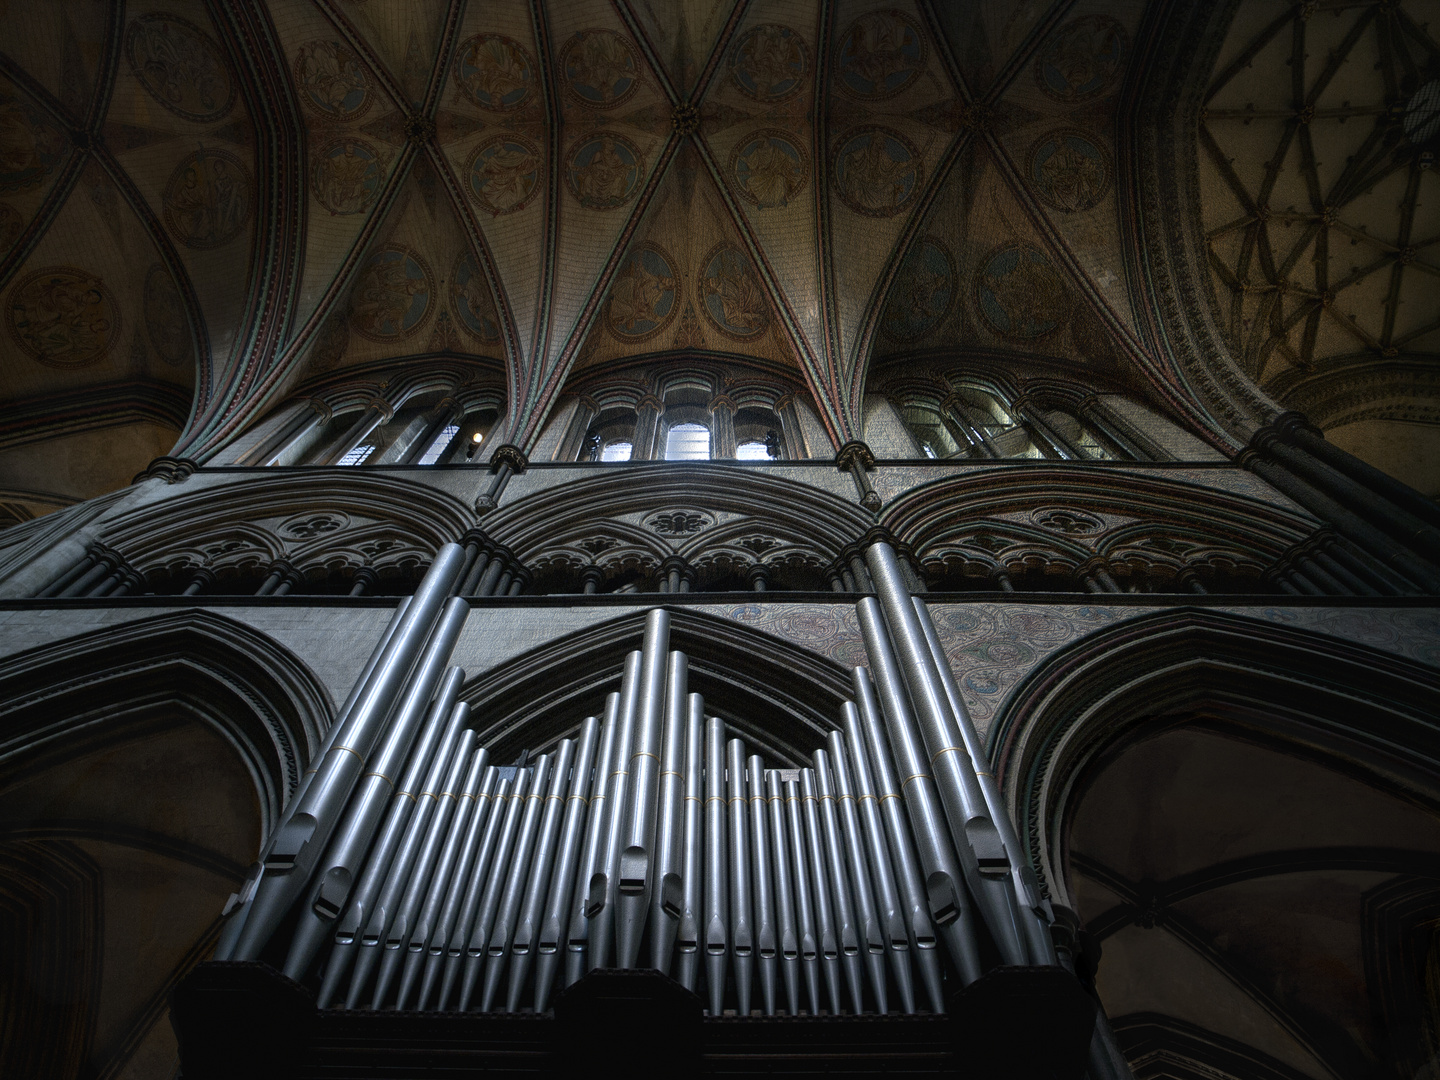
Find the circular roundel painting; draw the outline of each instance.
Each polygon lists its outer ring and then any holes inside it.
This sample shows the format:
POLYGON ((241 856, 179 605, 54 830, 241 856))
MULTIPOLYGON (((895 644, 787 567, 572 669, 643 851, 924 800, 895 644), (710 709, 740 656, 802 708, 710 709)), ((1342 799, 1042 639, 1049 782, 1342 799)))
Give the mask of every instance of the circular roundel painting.
POLYGON ((750 202, 762 209, 785 206, 806 184, 809 176, 809 160, 804 150, 786 132, 764 128, 737 142, 731 156, 731 167, 740 193, 750 202))
POLYGON ((582 205, 591 209, 613 209, 629 201, 638 190, 642 164, 640 150, 624 136, 603 130, 580 140, 572 148, 567 158, 566 178, 572 192, 582 205))
POLYGON ((881 127, 868 127, 853 130, 843 137, 835 154, 834 175, 839 196, 852 210, 868 216, 887 217, 896 214, 914 198, 920 186, 921 164, 918 153, 909 141, 893 130, 881 127))
POLYGON ((543 165, 542 153, 532 144, 516 135, 507 134, 497 136, 479 145, 469 156, 465 172, 470 192, 478 204, 494 216, 515 212, 527 205, 539 190, 543 165))
POLYGON ((768 300, 747 254, 730 242, 722 242, 710 251, 703 262, 697 286, 699 300, 707 319, 721 332, 731 337, 743 340, 756 338, 767 329, 770 317, 768 300))
POLYGON ((132 70, 146 90, 165 108, 188 120, 204 123, 220 119, 231 110, 235 96, 235 86, 218 45, 195 25, 175 15, 159 12, 139 15, 126 31, 125 52, 132 70))
POLYGON ((457 48, 454 69, 456 82, 463 94, 479 107, 494 110, 513 109, 525 104, 532 94, 535 81, 535 66, 524 47, 511 38, 496 34, 480 34, 467 39, 457 48))
POLYGON ((295 81, 301 101, 312 110, 332 121, 348 121, 361 116, 369 107, 372 97, 364 67, 358 56, 348 47, 336 41, 315 40, 301 45, 295 64, 295 81))
POLYGON ((351 326, 359 334, 374 341, 387 342, 410 334, 418 328, 428 313, 434 292, 433 280, 430 270, 416 253, 401 245, 387 245, 375 253, 361 271, 352 295, 350 315, 351 326))
POLYGON ((657 245, 646 243, 635 249, 621 262, 610 287, 605 313, 606 323, 612 333, 623 342, 639 342, 651 338, 667 326, 678 310, 679 276, 669 255, 657 245))
POLYGON ((1062 279, 1043 252, 1027 244, 1014 244, 1000 248, 987 259, 977 279, 977 302, 983 317, 1000 335, 1017 340, 1034 340, 1052 332, 1068 318, 1071 299, 1062 279))
POLYGON ((113 296, 99 277, 72 267, 56 266, 39 270, 23 279, 13 288, 5 315, 9 332, 25 352, 41 363, 57 367, 76 367, 90 364, 102 358, 119 338, 120 324, 119 311, 113 296))
POLYGON ((19 99, 0 100, 0 144, 5 148, 0 160, 0 191, 19 191, 40 183, 62 160, 70 150, 69 138, 38 110, 19 99))
POLYGON ((1069 103, 1084 101, 1103 93, 1116 82, 1126 57, 1128 42, 1121 24, 1109 16, 1091 13, 1063 26, 1044 44, 1036 60, 1035 75, 1039 87, 1049 96, 1059 101, 1069 103))
POLYGON ((777 102, 788 98, 800 90, 809 71, 810 61, 807 47, 798 33, 788 27, 775 24, 762 24, 751 29, 741 36, 731 52, 731 77, 737 87, 748 96, 761 102, 777 102))
POLYGON ((956 274, 953 257, 941 241, 927 235, 913 245, 902 262, 891 290, 881 327, 889 337, 900 342, 914 341, 926 335, 937 326, 949 311, 956 293, 956 274))
POLYGON ((591 29, 578 32, 565 44, 559 63, 567 89, 580 104, 592 108, 613 108, 628 100, 639 86, 640 68, 634 50, 622 37, 608 30, 591 29))
POLYGON ((143 311, 147 334, 152 346, 165 362, 175 366, 182 366, 192 359, 192 345, 183 301, 172 277, 163 266, 157 263, 151 266, 146 276, 143 297, 143 311))
POLYGON ((249 171, 239 159, 228 152, 212 149, 202 149, 182 160, 173 173, 163 193, 165 221, 180 241, 191 248, 210 249, 225 245, 240 235, 250 216, 253 199, 253 185, 249 171))
POLYGON ((836 74, 840 88, 851 96, 867 100, 879 100, 898 94, 912 83, 924 69, 925 43, 919 27, 901 12, 891 10, 867 13, 852 23, 843 36, 836 58, 836 74))
POLYGON ((315 155, 314 178, 314 195, 331 214, 340 215, 359 213, 369 208, 377 197, 383 177, 383 164, 376 150, 365 141, 342 137, 327 143, 315 155))
POLYGON ((468 250, 458 258, 453 271, 450 291, 452 305, 461 324, 469 333, 487 344, 500 341, 500 329, 488 283, 468 250))
POLYGON ((1051 207, 1063 212, 1076 212, 1093 208, 1109 191, 1110 173, 1107 154, 1084 132, 1073 130, 1058 130, 1042 137, 1029 151, 1027 168, 1031 183, 1039 197, 1051 207))

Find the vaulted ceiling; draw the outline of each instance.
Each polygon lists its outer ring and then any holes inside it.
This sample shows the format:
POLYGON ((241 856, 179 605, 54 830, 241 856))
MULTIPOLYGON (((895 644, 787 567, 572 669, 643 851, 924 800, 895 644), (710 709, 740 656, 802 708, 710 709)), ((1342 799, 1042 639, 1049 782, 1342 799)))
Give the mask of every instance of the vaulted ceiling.
MULTIPOLYGON (((119 472, 167 451, 203 460, 292 389, 360 364, 440 353, 468 359, 507 385, 506 441, 529 448, 571 372, 644 357, 733 356, 804 379, 835 445, 856 437, 870 366, 916 352, 964 351, 1047 363, 1081 381, 1123 379, 1224 446, 1246 435, 1215 424, 1168 356, 1166 316, 1149 310, 1125 130, 1149 56, 1136 45, 1164 13, 1140 0, 1048 2, 625 0, 248 0, 242 3, 10 0, 0 4, 0 300, 7 332, 0 347, 0 451, 10 455, 0 487, 36 511, 125 483, 119 472), (111 433, 65 452, 87 427, 111 433)), ((1226 17, 1207 110, 1185 141, 1196 158, 1216 307, 1232 357, 1276 407, 1316 397, 1315 376, 1383 361, 1434 369, 1434 175, 1420 162, 1416 90, 1437 68, 1433 36, 1407 2, 1367 16, 1358 5, 1326 4, 1308 21, 1277 0, 1253 0, 1226 17), (1405 158, 1381 176, 1345 156, 1405 158), (1312 56, 1302 72, 1275 74, 1297 51, 1312 56), (1315 178, 1346 197, 1312 199, 1315 178)))

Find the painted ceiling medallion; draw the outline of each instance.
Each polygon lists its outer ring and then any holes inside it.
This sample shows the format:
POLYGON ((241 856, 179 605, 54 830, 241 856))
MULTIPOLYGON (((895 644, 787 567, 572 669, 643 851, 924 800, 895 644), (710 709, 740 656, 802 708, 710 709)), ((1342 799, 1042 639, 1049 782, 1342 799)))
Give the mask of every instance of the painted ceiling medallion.
POLYGON ((642 155, 633 142, 616 133, 603 130, 578 141, 571 150, 567 158, 566 178, 573 194, 585 208, 602 210, 616 208, 628 202, 637 192, 642 169, 642 155))
POLYGON ((83 270, 66 266, 43 268, 21 280, 13 289, 5 313, 7 327, 12 337, 28 355, 45 365, 66 368, 88 365, 103 358, 120 336, 119 310, 114 298, 101 279, 83 270))
POLYGON ((834 171, 837 192, 844 203, 856 212, 867 216, 888 217, 900 212, 918 194, 921 178, 921 159, 914 146, 899 133, 887 128, 875 126, 855 129, 844 135, 835 154, 834 171))
POLYGON ((560 62, 566 88, 579 104, 589 108, 607 109, 619 106, 633 95, 640 83, 640 67, 633 48, 625 39, 610 31, 601 29, 590 29, 576 33, 565 45, 560 62))
POLYGON ((891 10, 865 14, 853 22, 845 33, 837 55, 837 78, 839 87, 849 95, 864 100, 881 100, 896 95, 911 85, 924 69, 926 50, 924 37, 918 26, 907 16, 898 11, 891 10))
POLYGON ((4 147, 0 160, 0 191, 20 191, 40 183, 64 158, 70 150, 70 142, 66 135, 49 121, 40 110, 12 95, 0 94, 0 146, 4 147))
POLYGON ((467 251, 457 259, 451 279, 451 303, 463 328, 482 342, 492 344, 500 340, 500 329, 488 283, 474 259, 473 254, 467 251))
POLYGON ((657 335, 672 321, 678 309, 677 299, 680 289, 680 278, 668 253, 655 244, 645 243, 627 255, 618 268, 610 289, 605 312, 606 325, 619 340, 631 343, 641 342, 657 335))
POLYGON ((364 66, 358 56, 348 47, 336 41, 315 40, 301 45, 295 64, 295 79, 301 100, 306 106, 331 121, 347 121, 356 119, 367 111, 373 99, 364 66))
POLYGON ((315 154, 314 193, 317 201, 334 215, 344 215, 360 213, 368 209, 378 195, 383 178, 383 162, 379 154, 370 144, 358 139, 340 138, 327 143, 315 154))
POLYGON ((207 34, 185 19, 166 13, 157 12, 138 16, 127 30, 125 44, 126 55, 132 70, 144 87, 163 107, 186 119, 202 124, 217 120, 230 113, 235 97, 235 86, 219 46, 207 34))
POLYGON ((757 339, 768 328, 770 317, 769 303, 748 255, 732 243, 723 242, 710 250, 703 263, 697 289, 703 312, 714 327, 727 336, 741 340, 757 339))
POLYGON ((1061 129, 1043 136, 1032 146, 1027 159, 1027 174, 1036 193, 1043 202, 1055 209, 1067 213, 1087 210, 1098 204, 1108 192, 1110 184, 1109 156, 1088 133, 1071 129, 1061 129))
POLYGON ((1128 52, 1128 40, 1120 23, 1109 16, 1092 13, 1063 25, 1042 47, 1035 63, 1035 78, 1041 90, 1057 101, 1075 103, 1091 99, 1103 93, 1116 83, 1128 52))
POLYGON ((809 159, 804 150, 786 132, 764 128, 737 142, 731 156, 731 168, 742 196, 762 210, 785 206, 809 181, 809 159))
POLYGON ((998 249, 986 261, 976 283, 978 306, 986 321, 1002 336, 1017 340, 1035 340, 1055 330, 1068 318, 1071 300, 1063 281, 1044 252, 1027 244, 1011 244, 998 249))
POLYGON ((776 24, 762 24, 751 29, 741 36, 731 51, 731 78, 741 92, 758 101, 769 103, 782 101, 796 94, 802 87, 810 68, 809 53, 804 41, 797 32, 788 27, 776 24))
POLYGON ((462 93, 478 107, 493 110, 508 110, 524 106, 533 93, 535 65, 526 49, 514 39, 496 34, 479 34, 461 43, 456 52, 455 80, 462 93))
POLYGON ((248 169, 235 155, 216 149, 201 149, 182 160, 173 173, 163 193, 164 216, 169 228, 184 245, 198 249, 223 247, 241 234, 251 214, 253 198, 253 183, 248 169))
POLYGON ((472 151, 465 168, 469 191, 477 203, 494 217, 522 210, 540 189, 543 172, 543 155, 533 144, 516 135, 506 134, 491 138, 472 151))
POLYGON ((193 348, 184 303, 173 279, 164 267, 158 263, 151 266, 146 275, 143 298, 143 311, 147 335, 152 346, 166 363, 178 367, 188 364, 193 360, 193 348))
POLYGON ((334 367, 340 361, 349 345, 350 331, 348 320, 343 311, 337 311, 329 316, 318 331, 311 353, 311 362, 317 371, 327 370, 334 367))
POLYGON ((949 311, 957 291, 955 263, 950 251, 937 237, 925 236, 913 245, 903 261, 893 284, 881 327, 886 335, 899 342, 911 342, 923 337, 939 325, 949 311))
POLYGON ((432 274, 420 256, 409 248, 392 244, 381 248, 369 261, 361 272, 352 297, 350 324, 356 332, 373 341, 390 342, 415 332, 426 318, 435 292, 432 274))

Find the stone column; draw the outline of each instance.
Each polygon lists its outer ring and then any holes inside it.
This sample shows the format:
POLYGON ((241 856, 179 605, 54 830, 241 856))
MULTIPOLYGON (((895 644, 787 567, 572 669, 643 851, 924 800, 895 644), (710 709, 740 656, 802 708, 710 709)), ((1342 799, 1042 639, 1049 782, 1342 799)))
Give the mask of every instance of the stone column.
POLYGON ((951 423, 955 431, 971 448, 972 456, 994 459, 999 459, 1001 455, 979 425, 975 424, 969 413, 967 405, 956 395, 952 394, 941 404, 940 415, 951 423))
POLYGON ((555 453, 554 460, 564 462, 571 462, 583 460, 586 449, 585 441, 590 427, 599 412, 598 404, 589 395, 580 395, 577 401, 565 433, 555 453))
POLYGON ((239 459, 235 464, 247 466, 266 466, 275 464, 289 449, 310 435, 317 428, 331 419, 332 413, 325 403, 317 399, 306 399, 296 403, 290 413, 277 427, 275 431, 239 459))
POLYGON ((806 459, 809 455, 795 405, 793 395, 786 395, 777 400, 774 408, 780 422, 784 453, 783 457, 792 460, 806 459))
POLYGON ((875 460, 870 449, 863 441, 849 441, 836 452, 835 462, 838 470, 849 472, 856 485, 860 505, 874 513, 880 510, 882 503, 879 496, 870 485, 867 472, 875 466, 875 460))
POLYGON ((659 455, 658 441, 660 416, 663 410, 663 403, 657 396, 646 394, 637 404, 637 417, 632 446, 632 460, 656 460, 659 455))
POLYGON ((463 408, 459 402, 451 397, 447 397, 436 405, 431 414, 431 418, 419 435, 401 457, 401 463, 407 465, 416 464, 428 451, 431 445, 446 427, 458 421, 463 415, 463 408))
POLYGON ((735 405, 727 395, 716 395, 711 404, 712 426, 712 458, 735 459, 737 451, 737 443, 734 426, 735 405))
POLYGON ((370 433, 393 416, 393 410, 389 404, 382 399, 376 398, 369 403, 349 429, 320 453, 313 463, 318 466, 333 465, 361 443, 370 433))

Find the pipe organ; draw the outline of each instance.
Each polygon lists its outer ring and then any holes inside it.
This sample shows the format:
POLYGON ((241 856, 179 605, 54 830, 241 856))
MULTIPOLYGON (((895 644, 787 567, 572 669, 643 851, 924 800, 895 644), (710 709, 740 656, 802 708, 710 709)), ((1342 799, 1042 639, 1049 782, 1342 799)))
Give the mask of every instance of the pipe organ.
POLYGON ((649 611, 640 648, 626 655, 619 683, 572 737, 504 764, 477 742, 459 692, 465 674, 449 662, 469 607, 453 594, 464 565, 463 548, 444 547, 413 597, 401 603, 245 885, 231 900, 216 959, 272 959, 294 981, 316 983, 321 1008, 543 1013, 559 991, 596 968, 655 968, 699 995, 710 1015, 945 1012, 946 985, 967 986, 992 964, 1047 966, 1061 963, 1050 934, 1051 920, 923 603, 909 594, 893 548, 873 542, 864 558, 877 592, 857 605, 870 667, 853 669, 853 692, 825 740, 799 769, 767 765, 687 688, 687 655, 669 648, 669 614, 649 611))

